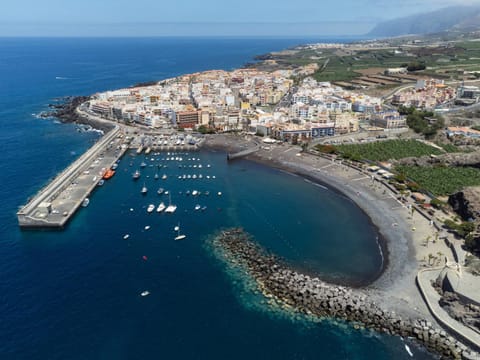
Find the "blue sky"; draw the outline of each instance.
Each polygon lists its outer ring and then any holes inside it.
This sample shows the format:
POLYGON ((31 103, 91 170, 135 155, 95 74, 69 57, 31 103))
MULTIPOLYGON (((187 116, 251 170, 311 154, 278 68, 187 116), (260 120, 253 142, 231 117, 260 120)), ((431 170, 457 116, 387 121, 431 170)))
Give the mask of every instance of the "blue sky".
POLYGON ((272 0, 110 0, 16 0, 3 2, 0 6, 0 36, 150 36, 193 35, 254 36, 351 35, 358 35, 366 33, 379 21, 433 10, 452 5, 465 4, 480 4, 480 0, 342 0, 335 1, 307 0, 296 1, 272 0))

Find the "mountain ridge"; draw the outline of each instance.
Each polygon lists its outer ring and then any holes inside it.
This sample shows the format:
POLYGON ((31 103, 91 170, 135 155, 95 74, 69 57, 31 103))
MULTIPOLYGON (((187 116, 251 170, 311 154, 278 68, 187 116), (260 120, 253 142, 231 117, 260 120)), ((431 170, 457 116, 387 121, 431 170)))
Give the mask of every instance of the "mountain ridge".
POLYGON ((453 30, 465 31, 480 30, 480 5, 472 5, 470 6, 452 6, 426 13, 422 13, 400 18, 390 20, 382 22, 376 25, 367 35, 372 36, 388 37, 406 35, 421 35, 453 30))

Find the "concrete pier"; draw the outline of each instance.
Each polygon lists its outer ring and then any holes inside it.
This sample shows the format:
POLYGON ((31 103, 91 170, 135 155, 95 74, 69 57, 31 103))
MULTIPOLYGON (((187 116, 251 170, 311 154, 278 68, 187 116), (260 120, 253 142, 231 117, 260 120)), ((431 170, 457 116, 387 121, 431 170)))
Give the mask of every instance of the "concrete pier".
POLYGON ((123 144, 120 127, 117 126, 105 135, 84 154, 73 163, 41 190, 25 205, 17 213, 19 225, 24 228, 61 228, 67 223, 81 205, 84 199, 88 197, 101 179, 105 171, 111 167, 125 152, 128 148, 128 144, 123 144))
POLYGON ((256 143, 255 144, 252 148, 250 148, 234 153, 228 153, 227 156, 227 160, 233 160, 239 158, 244 157, 253 153, 259 150, 260 150, 260 144, 256 143))

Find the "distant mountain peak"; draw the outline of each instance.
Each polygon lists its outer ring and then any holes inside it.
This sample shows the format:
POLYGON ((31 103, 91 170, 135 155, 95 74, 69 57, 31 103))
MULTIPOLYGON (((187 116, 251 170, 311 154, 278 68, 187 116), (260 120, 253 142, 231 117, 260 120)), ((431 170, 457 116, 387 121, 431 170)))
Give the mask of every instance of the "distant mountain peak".
POLYGON ((373 30, 368 33, 369 36, 377 36, 381 37, 396 36, 415 34, 417 35, 435 33, 451 30, 476 30, 480 29, 480 5, 473 6, 453 6, 430 12, 394 19, 377 24, 373 30))

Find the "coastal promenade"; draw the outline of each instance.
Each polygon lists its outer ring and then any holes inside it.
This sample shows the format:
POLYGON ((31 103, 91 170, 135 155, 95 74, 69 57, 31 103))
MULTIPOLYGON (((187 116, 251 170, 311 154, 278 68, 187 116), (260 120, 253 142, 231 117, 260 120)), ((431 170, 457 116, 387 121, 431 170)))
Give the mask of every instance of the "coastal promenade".
POLYGON ((18 222, 21 228, 62 228, 75 213, 82 203, 90 194, 98 184, 106 170, 110 168, 124 153, 129 147, 123 143, 122 131, 119 126, 115 126, 85 153, 36 194, 32 199, 17 212, 18 222))

